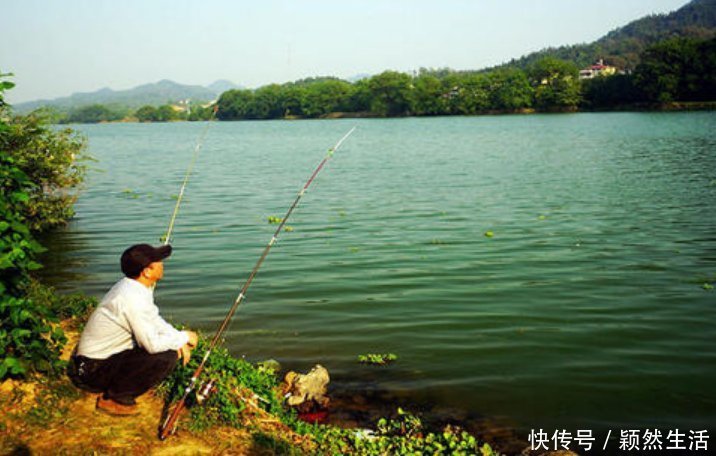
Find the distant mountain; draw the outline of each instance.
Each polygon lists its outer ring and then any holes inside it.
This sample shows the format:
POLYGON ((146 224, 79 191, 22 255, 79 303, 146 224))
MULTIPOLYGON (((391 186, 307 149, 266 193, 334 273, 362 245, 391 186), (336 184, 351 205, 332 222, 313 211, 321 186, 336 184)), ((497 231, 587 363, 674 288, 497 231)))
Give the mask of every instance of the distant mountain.
POLYGON ((215 93, 217 97, 222 93, 228 90, 237 89, 243 88, 242 87, 228 80, 220 79, 207 86, 207 88, 211 90, 215 93))
POLYGON ((100 104, 135 109, 145 105, 152 105, 156 106, 188 99, 197 102, 205 102, 216 99, 223 91, 237 86, 229 81, 223 80, 216 81, 208 87, 204 87, 196 85, 184 85, 168 80, 162 80, 158 82, 141 85, 132 89, 116 91, 109 88, 104 88, 94 92, 76 93, 70 96, 51 100, 40 100, 22 103, 14 105, 15 110, 19 112, 27 112, 45 106, 52 107, 62 111, 66 111, 75 108, 95 104, 100 104))
POLYGON ((546 56, 550 56, 573 62, 580 67, 585 67, 600 59, 604 59, 606 63, 628 70, 634 69, 639 62, 639 55, 648 47, 659 41, 673 37, 688 37, 702 39, 709 39, 716 36, 716 0, 694 0, 670 14, 652 15, 634 21, 609 33, 593 43, 549 48, 515 59, 497 67, 512 66, 525 68, 534 62, 546 56))

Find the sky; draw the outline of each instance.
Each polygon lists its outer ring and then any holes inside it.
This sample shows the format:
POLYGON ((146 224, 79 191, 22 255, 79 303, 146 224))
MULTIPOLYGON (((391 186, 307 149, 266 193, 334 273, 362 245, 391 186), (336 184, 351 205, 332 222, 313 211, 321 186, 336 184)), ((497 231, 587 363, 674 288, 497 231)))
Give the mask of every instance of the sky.
POLYGON ((207 85, 221 78, 249 88, 315 76, 335 76, 345 78, 391 70, 410 72, 423 68, 478 69, 496 65, 546 47, 591 42, 615 28, 649 14, 671 12, 689 2, 686 0, 293 0, 3 0, 0 9, 0 73, 13 73, 16 86, 5 95, 9 103, 68 96, 76 92, 89 92, 108 87, 118 91, 167 78, 183 84, 207 85))

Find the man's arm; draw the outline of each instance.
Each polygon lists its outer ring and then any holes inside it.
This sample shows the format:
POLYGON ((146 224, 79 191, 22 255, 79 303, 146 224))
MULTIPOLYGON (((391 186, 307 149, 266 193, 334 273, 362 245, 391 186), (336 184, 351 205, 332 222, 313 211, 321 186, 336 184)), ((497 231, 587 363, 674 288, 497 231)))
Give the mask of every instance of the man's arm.
POLYGON ((188 332, 176 330, 159 316, 158 311, 155 306, 148 307, 134 301, 124 302, 125 315, 129 323, 134 337, 138 344, 151 354, 158 353, 169 350, 178 350, 190 342, 190 336, 188 332))

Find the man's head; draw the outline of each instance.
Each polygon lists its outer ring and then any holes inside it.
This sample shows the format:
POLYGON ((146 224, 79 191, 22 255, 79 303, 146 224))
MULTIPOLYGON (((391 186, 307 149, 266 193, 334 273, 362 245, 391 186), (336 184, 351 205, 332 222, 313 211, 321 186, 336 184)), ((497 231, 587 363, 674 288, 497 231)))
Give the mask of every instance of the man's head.
POLYGON ((121 267, 122 271, 127 277, 138 280, 153 283, 159 280, 163 277, 163 260, 171 255, 172 249, 171 245, 166 245, 156 248, 146 244, 138 244, 132 246, 125 250, 121 257, 121 267))

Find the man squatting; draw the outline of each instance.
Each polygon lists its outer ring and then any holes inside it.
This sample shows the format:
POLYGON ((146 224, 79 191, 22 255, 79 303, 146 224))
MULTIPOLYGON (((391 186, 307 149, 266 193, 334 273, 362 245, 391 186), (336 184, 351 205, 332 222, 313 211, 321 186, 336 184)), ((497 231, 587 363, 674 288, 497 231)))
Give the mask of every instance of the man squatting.
POLYGON ((98 394, 96 408, 112 415, 131 415, 137 413, 136 399, 169 375, 180 358, 186 366, 198 339, 194 331, 178 331, 161 317, 153 297, 154 284, 163 278, 163 260, 171 254, 172 249, 170 245, 155 248, 147 244, 138 244, 128 248, 121 256, 121 269, 125 276, 108 291, 90 317, 70 361, 68 375, 77 387, 98 394))

